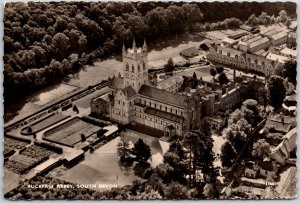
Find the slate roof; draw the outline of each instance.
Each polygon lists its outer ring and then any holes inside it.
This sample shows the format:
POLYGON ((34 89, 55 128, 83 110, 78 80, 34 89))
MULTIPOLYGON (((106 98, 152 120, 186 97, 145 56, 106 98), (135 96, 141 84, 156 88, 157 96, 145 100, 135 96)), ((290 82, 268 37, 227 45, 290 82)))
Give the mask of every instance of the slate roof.
POLYGON ((161 101, 160 102, 172 105, 183 107, 185 104, 184 100, 185 100, 187 96, 174 93, 166 91, 166 90, 159 89, 155 87, 153 87, 146 85, 142 85, 139 91, 139 94, 157 101, 161 101))
POLYGON ((245 43, 249 44, 260 39, 262 39, 262 36, 260 35, 256 35, 258 36, 254 36, 253 38, 248 39, 244 41, 245 43))
POLYGON ((123 92, 124 96, 125 95, 129 98, 130 98, 135 95, 137 94, 134 89, 130 86, 128 86, 120 90, 123 92))
POLYGON ((117 77, 113 76, 110 80, 110 86, 115 89, 120 89, 124 88, 124 78, 122 77, 117 77))
POLYGON ((165 111, 161 111, 161 110, 150 107, 148 107, 145 109, 145 113, 168 120, 178 123, 182 123, 184 119, 182 116, 179 116, 165 111))

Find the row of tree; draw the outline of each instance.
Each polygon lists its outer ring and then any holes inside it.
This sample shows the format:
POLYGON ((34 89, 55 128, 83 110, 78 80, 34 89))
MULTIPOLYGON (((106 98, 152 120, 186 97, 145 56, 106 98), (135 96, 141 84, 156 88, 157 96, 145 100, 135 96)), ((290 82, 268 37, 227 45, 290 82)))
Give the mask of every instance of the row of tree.
POLYGON ((263 11, 257 18, 255 14, 253 14, 251 15, 246 22, 246 24, 248 24, 252 26, 263 25, 268 25, 276 23, 282 23, 288 25, 286 26, 290 26, 291 22, 291 18, 289 18, 286 11, 285 10, 281 10, 278 14, 278 15, 276 18, 274 14, 272 16, 268 15, 268 13, 263 11))
POLYGON ((263 10, 271 14, 277 13, 281 10, 286 10, 289 15, 295 16, 295 3, 266 2, 262 3, 252 2, 231 3, 227 2, 197 3, 171 2, 102 2, 98 3, 82 2, 54 2, 42 3, 38 2, 18 3, 5 3, 4 20, 4 90, 5 100, 26 95, 61 80, 63 76, 77 71, 82 65, 92 62, 98 58, 103 58, 110 56, 112 52, 119 52, 123 41, 126 45, 130 45, 134 36, 141 43, 145 37, 149 42, 159 38, 194 30, 197 23, 208 22, 214 22, 229 18, 224 21, 226 27, 238 24, 238 19, 232 19, 234 16, 244 21, 254 10, 245 8, 257 7, 255 12, 263 10), (72 63, 70 57, 73 53, 79 58, 75 66, 67 64, 72 63), (31 88, 26 88, 29 83, 31 88))

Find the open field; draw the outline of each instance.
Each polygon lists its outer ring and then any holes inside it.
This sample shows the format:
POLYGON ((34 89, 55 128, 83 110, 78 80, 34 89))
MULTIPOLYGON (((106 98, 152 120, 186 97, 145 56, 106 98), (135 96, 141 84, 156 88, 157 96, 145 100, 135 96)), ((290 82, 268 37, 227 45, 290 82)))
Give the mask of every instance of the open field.
POLYGON ((84 121, 78 118, 74 118, 54 128, 49 130, 44 133, 44 139, 48 141, 50 141, 64 145, 72 147, 77 143, 81 141, 81 134, 83 134, 87 138, 101 129, 101 127, 99 127, 84 121))
POLYGON ((4 168, 3 173, 3 192, 4 194, 16 187, 17 187, 19 183, 20 175, 19 175, 8 170, 4 168))
MULTIPOLYGON (((85 156, 85 160, 81 162, 72 168, 66 171, 60 178, 69 182, 81 184, 116 184, 120 187, 131 184, 135 180, 140 180, 140 178, 136 176, 130 171, 123 170, 118 164, 119 158, 116 151, 117 144, 119 140, 119 137, 109 142, 102 147, 96 150, 92 153, 87 153, 85 156)), ((96 190, 102 190, 104 189, 98 188, 96 190)))

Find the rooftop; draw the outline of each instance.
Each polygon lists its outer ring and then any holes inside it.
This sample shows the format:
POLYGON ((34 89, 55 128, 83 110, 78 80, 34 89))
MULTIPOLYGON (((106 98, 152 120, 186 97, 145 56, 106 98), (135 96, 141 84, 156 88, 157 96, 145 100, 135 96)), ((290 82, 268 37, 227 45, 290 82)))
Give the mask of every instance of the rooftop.
POLYGON ((170 120, 177 123, 180 123, 185 119, 181 116, 179 116, 165 111, 161 111, 161 110, 150 107, 147 107, 145 111, 145 113, 168 120, 170 120))
POLYGON ((250 48, 252 48, 260 45, 265 43, 269 41, 270 40, 266 37, 259 39, 251 43, 250 42, 250 46, 249 44, 250 48))
POLYGON ((280 51, 282 54, 289 55, 295 58, 297 57, 297 51, 286 47, 284 48, 280 51))
POLYGON ((187 96, 174 93, 171 92, 146 85, 142 85, 139 91, 139 94, 153 99, 159 101, 163 103, 167 103, 168 104, 177 106, 182 107, 185 105, 185 101, 186 97, 187 96))
POLYGON ((158 83, 157 88, 161 89, 165 89, 164 90, 169 88, 177 84, 178 83, 180 83, 184 81, 184 80, 183 76, 174 76, 170 77, 158 83))
POLYGON ((124 96, 125 95, 129 98, 137 94, 134 89, 130 86, 128 86, 120 90, 123 92, 124 96))
POLYGON ((261 34, 263 34, 269 36, 271 36, 281 31, 281 30, 274 28, 269 30, 268 30, 265 32, 261 34))
POLYGON ((272 60, 273 61, 277 61, 281 63, 284 63, 288 58, 285 56, 283 56, 275 54, 269 52, 267 56, 265 57, 268 59, 272 60))
POLYGON ((262 36, 261 35, 258 35, 254 36, 250 38, 248 38, 248 39, 243 42, 245 42, 249 44, 260 39, 262 39, 262 36))
POLYGON ((280 31, 282 32, 279 32, 271 36, 271 37, 273 40, 277 40, 283 37, 287 37, 287 33, 284 31, 280 31))
POLYGON ((236 55, 238 56, 243 55, 243 52, 228 48, 221 46, 217 46, 217 50, 218 54, 220 50, 222 51, 222 55, 227 55, 229 52, 231 57, 235 57, 236 55))

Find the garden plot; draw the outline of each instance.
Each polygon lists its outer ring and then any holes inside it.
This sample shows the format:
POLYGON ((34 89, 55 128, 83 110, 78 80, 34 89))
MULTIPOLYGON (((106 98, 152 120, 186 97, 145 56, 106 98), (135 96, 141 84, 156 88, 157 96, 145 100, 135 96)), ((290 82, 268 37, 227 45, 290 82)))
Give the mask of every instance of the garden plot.
POLYGON ((4 149, 3 154, 4 152, 4 157, 8 157, 14 154, 16 150, 20 150, 24 148, 24 147, 29 144, 26 142, 21 141, 14 139, 6 137, 4 139, 4 149))
POLYGON ((11 171, 18 174, 23 174, 27 172, 34 167, 48 159, 50 156, 55 154, 55 153, 51 151, 46 149, 46 148, 34 145, 30 146, 24 150, 22 150, 17 154, 13 156, 7 161, 5 163, 5 168, 6 168, 11 171))
POLYGON ((52 129, 45 132, 44 137, 45 140, 60 144, 71 147, 74 147, 74 145, 80 142, 82 138, 81 137, 82 134, 87 138, 91 136, 93 134, 97 132, 102 128, 82 120, 79 118, 74 118, 52 129))
MULTIPOLYGON (((53 115, 52 115, 38 121, 31 125, 31 131, 32 133, 36 133, 48 127, 65 119, 69 117, 69 116, 64 115, 60 113, 58 113, 53 115)), ((21 130, 23 131, 21 132, 29 134, 28 133, 28 127, 27 127, 21 130)))

